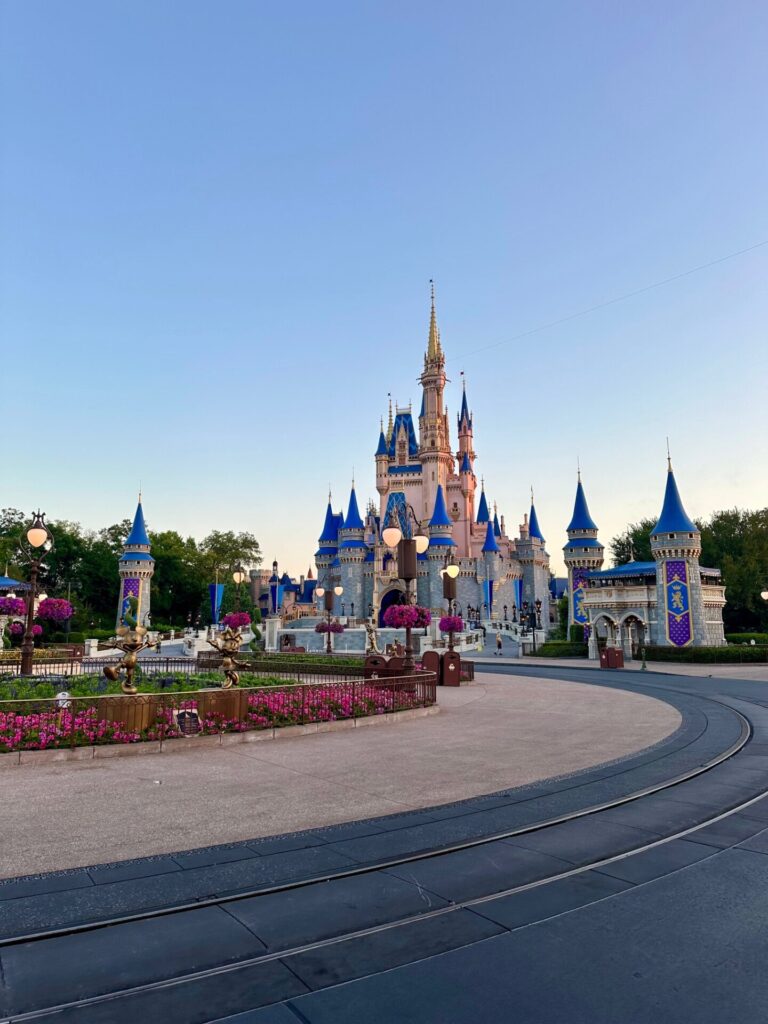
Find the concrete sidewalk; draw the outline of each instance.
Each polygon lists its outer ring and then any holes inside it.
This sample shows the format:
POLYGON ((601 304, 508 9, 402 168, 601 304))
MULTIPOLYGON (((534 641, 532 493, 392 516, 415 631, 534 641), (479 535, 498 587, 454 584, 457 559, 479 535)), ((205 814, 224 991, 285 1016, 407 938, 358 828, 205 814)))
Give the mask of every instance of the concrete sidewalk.
MULTIPOLYGON (((730 663, 726 664, 654 662, 646 662, 648 672, 672 675, 699 676, 715 678, 732 678, 749 679, 768 682, 768 664, 750 663, 730 663)), ((485 665, 502 664, 523 669, 538 667, 559 668, 564 670, 577 669, 600 669, 597 661, 585 658, 548 658, 529 656, 522 658, 501 657, 479 654, 475 656, 468 656, 464 660, 470 660, 479 666, 485 665)), ((627 671, 642 671, 642 664, 640 660, 626 661, 623 669, 627 671)), ((612 673, 620 670, 605 670, 607 680, 612 673)))
POLYGON ((290 832, 447 803, 568 774, 639 751, 663 739, 677 728, 682 718, 676 708, 648 696, 590 685, 526 677, 505 678, 479 673, 474 686, 439 689, 440 714, 381 728, 331 732, 228 747, 206 747, 182 752, 8 768, 2 773, 4 838, 0 871, 2 877, 94 864, 290 832))

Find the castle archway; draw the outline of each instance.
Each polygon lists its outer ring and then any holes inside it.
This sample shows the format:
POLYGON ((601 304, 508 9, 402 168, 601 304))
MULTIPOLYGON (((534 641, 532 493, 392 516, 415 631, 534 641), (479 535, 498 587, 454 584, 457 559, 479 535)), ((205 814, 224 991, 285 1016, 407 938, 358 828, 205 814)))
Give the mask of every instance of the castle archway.
POLYGON ((401 585, 388 590, 382 595, 379 607, 379 618, 378 623, 380 627, 384 627, 384 621, 383 617, 386 610, 392 605, 403 603, 405 596, 405 592, 401 585))

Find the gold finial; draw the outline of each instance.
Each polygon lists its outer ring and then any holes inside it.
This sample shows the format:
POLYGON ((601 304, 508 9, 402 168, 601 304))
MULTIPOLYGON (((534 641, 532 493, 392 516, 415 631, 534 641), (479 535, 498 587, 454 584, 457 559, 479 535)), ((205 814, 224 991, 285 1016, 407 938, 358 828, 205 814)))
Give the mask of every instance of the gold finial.
POLYGON ((481 476, 481 491, 484 491, 484 476, 481 476))
POLYGON ((352 490, 354 490, 355 486, 355 476, 354 465, 352 468, 352 490))
POLYGON ((436 317, 435 298, 434 281, 430 278, 431 298, 431 306, 427 361, 436 360, 441 355, 440 338, 436 317))
POLYGON ((393 419, 392 402, 391 393, 388 393, 389 405, 388 421, 388 425, 386 438, 388 446, 391 441, 393 432, 393 419))
POLYGON ((580 460, 578 454, 577 457, 577 479, 579 483, 581 482, 580 469, 580 460))
POLYGON ((332 494, 331 485, 329 481, 328 501, 329 505, 331 504, 332 500, 332 494))
POLYGON ((668 435, 666 439, 667 450, 668 472, 672 472, 671 457, 670 452, 669 439, 668 435))

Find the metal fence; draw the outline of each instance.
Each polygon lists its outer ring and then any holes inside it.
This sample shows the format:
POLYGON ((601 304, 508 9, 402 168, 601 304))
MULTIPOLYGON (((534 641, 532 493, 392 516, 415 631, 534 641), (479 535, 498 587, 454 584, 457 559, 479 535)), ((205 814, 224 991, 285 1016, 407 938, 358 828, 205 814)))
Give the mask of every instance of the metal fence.
MULTIPOLYGON (((112 657, 102 658, 77 657, 34 658, 32 676, 44 679, 52 679, 95 674, 102 674, 105 666, 118 664, 122 656, 118 654, 112 657)), ((151 675, 180 673, 187 675, 201 671, 194 659, 153 657, 138 660, 138 675, 151 675)), ((0 677, 21 675, 21 659, 1 659, 0 664, 0 677)))
POLYGON ((239 687, 168 693, 146 693, 133 696, 115 695, 0 701, 0 752, 48 749, 168 740, 182 736, 215 735, 345 720, 430 706, 436 702, 436 678, 434 673, 423 673, 377 680, 351 679, 262 687, 239 687))

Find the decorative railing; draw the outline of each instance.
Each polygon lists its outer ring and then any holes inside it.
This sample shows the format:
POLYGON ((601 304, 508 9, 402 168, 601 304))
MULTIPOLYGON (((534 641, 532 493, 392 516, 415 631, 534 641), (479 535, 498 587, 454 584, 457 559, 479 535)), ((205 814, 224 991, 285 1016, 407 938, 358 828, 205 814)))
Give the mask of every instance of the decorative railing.
POLYGON ((436 703, 436 678, 434 673, 421 672, 410 676, 369 680, 363 678, 258 687, 217 688, 202 690, 76 697, 67 695, 53 698, 0 701, 0 753, 155 741, 163 742, 183 736, 234 733, 345 720, 426 707, 436 703))

